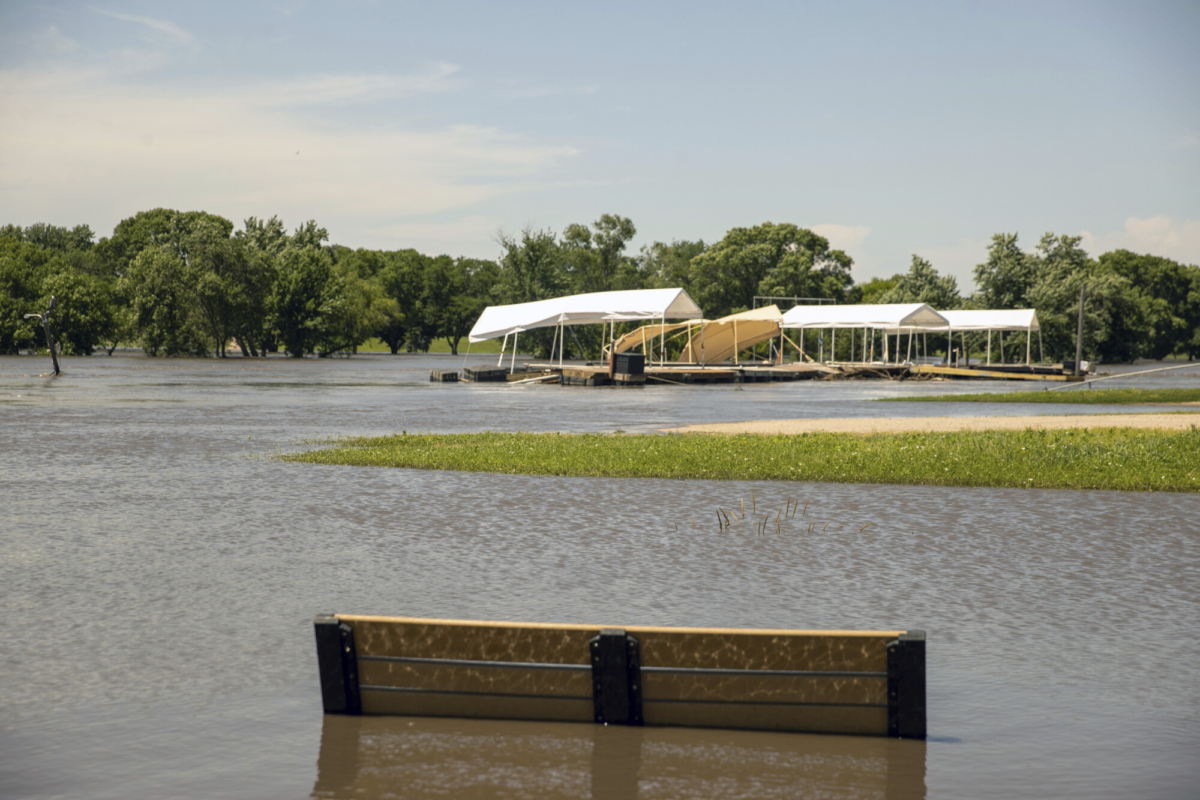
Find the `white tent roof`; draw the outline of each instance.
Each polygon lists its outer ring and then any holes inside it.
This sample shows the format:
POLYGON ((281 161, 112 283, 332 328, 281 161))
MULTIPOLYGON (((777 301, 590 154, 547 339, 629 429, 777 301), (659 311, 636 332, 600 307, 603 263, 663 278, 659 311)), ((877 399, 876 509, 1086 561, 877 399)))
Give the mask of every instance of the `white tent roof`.
POLYGON ((951 310, 940 312, 947 320, 949 329, 955 331, 976 331, 1039 330, 1040 326, 1034 309, 1008 309, 1004 310, 951 310))
POLYGON ((906 304, 824 305, 801 305, 793 307, 783 315, 782 328, 857 328, 935 330, 947 328, 947 319, 925 303, 906 304))
POLYGON ((701 319, 703 313, 686 291, 680 288, 616 291, 577 295, 512 305, 487 307, 469 334, 470 342, 478 342, 536 328, 557 326, 561 323, 567 325, 606 323, 610 321, 657 319, 701 319))

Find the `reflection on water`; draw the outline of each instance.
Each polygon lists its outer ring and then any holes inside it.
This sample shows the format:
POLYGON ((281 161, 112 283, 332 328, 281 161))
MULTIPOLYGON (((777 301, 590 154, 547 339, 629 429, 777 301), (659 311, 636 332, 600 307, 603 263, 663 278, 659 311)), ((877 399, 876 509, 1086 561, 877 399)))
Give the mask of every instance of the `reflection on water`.
POLYGON ((591 798, 598 800, 651 800, 655 798, 758 798, 827 797, 902 800, 925 797, 925 742, 867 737, 792 735, 705 730, 423 718, 326 716, 323 725, 318 770, 312 797, 339 800, 354 798, 498 797, 591 798))
MULTIPOLYGON (((923 415, 929 407, 866 402, 884 394, 980 390, 979 384, 804 383, 628 389, 430 384, 427 370, 461 364, 451 359, 207 360, 64 359, 65 377, 39 380, 33 358, 0 358, 0 584, 6 612, 0 619, 0 797, 301 797, 351 786, 408 795, 488 796, 536 785, 540 794, 621 793, 636 776, 638 796, 745 795, 844 796, 928 786, 928 797, 1177 797, 1195 793, 1200 735, 1200 495, 817 484, 586 479, 345 468, 282 463, 268 456, 324 436, 425 430, 641 430, 680 423, 806 416, 923 415), (311 618, 322 611, 594 624, 883 629, 922 628, 928 632, 930 740, 920 758, 905 756, 905 742, 782 734, 423 720, 322 720, 311 618), (750 501, 753 490, 761 511, 798 498, 822 526, 719 530, 713 509, 750 501), (324 756, 345 746, 353 757, 324 756)), ((973 405, 937 408, 938 414, 992 412, 973 405)), ((1007 405, 996 413, 1030 413, 1027 406, 1007 405)))

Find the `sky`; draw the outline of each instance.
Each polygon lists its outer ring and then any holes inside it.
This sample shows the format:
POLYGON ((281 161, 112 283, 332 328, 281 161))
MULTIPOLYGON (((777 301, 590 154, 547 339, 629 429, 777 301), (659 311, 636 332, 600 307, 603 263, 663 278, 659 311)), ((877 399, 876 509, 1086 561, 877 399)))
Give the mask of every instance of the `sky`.
POLYGON ((917 253, 969 291, 993 233, 1017 232, 1027 250, 1045 233, 1079 235, 1092 256, 1120 247, 1200 264, 1200 2, 543 3, 209 2, 0 2, 0 223, 86 224, 106 236, 121 219, 154 207, 209 211, 233 220, 279 215, 290 228, 315 218, 340 245, 495 258, 499 234, 593 222, 605 213, 628 216, 639 230, 631 251, 656 240, 719 239, 730 229, 769 221, 811 228, 854 257, 858 282, 902 272, 917 253))

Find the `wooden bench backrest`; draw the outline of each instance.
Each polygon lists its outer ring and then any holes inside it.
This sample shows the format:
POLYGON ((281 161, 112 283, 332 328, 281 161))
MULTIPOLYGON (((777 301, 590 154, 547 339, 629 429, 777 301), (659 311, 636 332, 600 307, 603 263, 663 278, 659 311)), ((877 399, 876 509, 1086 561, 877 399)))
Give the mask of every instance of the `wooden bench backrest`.
POLYGON ((573 625, 338 615, 317 618, 318 654, 321 659, 323 692, 327 712, 611 722, 924 737, 924 636, 918 631, 821 631, 573 625))

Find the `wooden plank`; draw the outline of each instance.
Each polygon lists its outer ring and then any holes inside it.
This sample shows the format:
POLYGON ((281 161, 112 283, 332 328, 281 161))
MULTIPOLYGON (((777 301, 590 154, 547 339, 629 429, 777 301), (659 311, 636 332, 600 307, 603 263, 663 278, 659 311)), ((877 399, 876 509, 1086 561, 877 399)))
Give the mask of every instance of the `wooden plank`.
POLYGON ((1026 380, 1072 382, 1082 381, 1083 377, 1061 374, 1049 374, 1005 372, 926 365, 916 365, 910 370, 917 374, 931 374, 963 378, 987 379, 992 380, 1026 380))
MULTIPOLYGON (((903 631, 834 631, 624 626, 626 631, 640 638, 642 666, 669 666, 695 668, 849 671, 886 671, 885 643, 898 637, 903 631)), ((352 627, 359 655, 567 664, 587 664, 587 641, 606 626, 544 623, 523 623, 343 615, 337 617, 352 627)))

